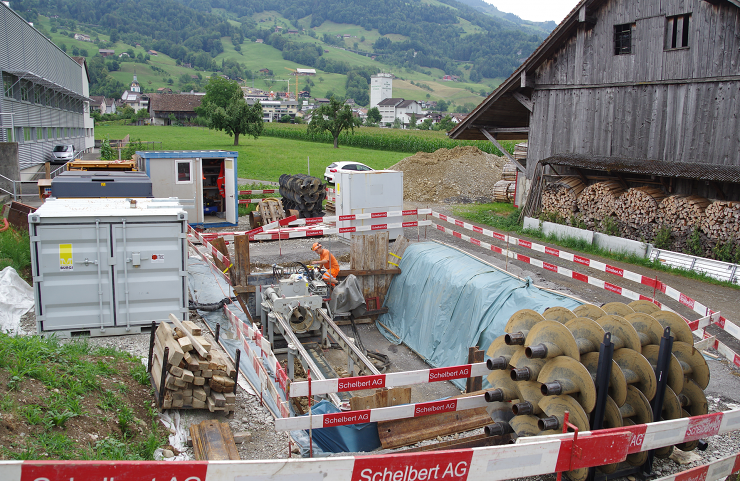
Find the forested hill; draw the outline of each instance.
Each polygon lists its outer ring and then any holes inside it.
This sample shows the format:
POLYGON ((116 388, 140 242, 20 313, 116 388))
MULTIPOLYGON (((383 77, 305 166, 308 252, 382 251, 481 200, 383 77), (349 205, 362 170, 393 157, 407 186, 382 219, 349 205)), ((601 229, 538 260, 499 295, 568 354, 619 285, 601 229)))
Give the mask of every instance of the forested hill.
MULTIPOLYGON (((547 26, 530 22, 522 24, 486 14, 455 0, 140 0, 23 0, 12 3, 13 8, 31 21, 38 14, 60 17, 107 29, 111 36, 133 46, 137 43, 206 70, 220 70, 231 67, 232 73, 248 77, 249 73, 240 71, 237 65, 218 65, 210 60, 223 51, 222 38, 227 37, 237 46, 247 39, 262 38, 268 44, 283 51, 283 57, 310 66, 326 69, 326 62, 321 66, 322 48, 309 48, 305 35, 289 38, 267 24, 255 22, 253 15, 267 11, 278 12, 302 32, 315 37, 312 27, 320 27, 325 21, 358 25, 369 31, 376 29, 381 36, 372 46, 373 51, 384 64, 416 69, 439 68, 447 74, 463 76, 474 83, 484 78, 506 77, 530 54, 548 33, 547 26), (472 68, 463 72, 459 66, 463 63, 472 64, 472 68)), ((343 68, 330 65, 327 71, 341 72, 343 68)))

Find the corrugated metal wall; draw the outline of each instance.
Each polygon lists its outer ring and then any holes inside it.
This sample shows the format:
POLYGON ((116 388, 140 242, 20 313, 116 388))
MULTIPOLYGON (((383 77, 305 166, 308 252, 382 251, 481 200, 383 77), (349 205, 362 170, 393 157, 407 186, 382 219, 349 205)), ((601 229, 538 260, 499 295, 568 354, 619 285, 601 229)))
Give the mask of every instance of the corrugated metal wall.
POLYGON ((80 95, 84 95, 82 67, 31 26, 7 6, 0 3, 0 53, 0 68, 2 72, 0 96, 0 141, 15 141, 19 143, 19 168, 24 169, 47 161, 54 146, 60 144, 73 144, 79 151, 84 148, 85 131, 83 105, 81 100, 74 99, 58 90, 6 75, 6 71, 24 71, 53 82, 80 95), (37 130, 31 130, 31 139, 26 139, 21 129, 46 129, 47 136, 39 140, 37 130), (14 86, 10 96, 6 95, 6 80, 11 81, 14 86), (63 134, 49 139, 52 126, 58 132, 62 129, 63 134), (27 101, 22 98, 21 87, 28 87, 27 101), (9 138, 8 131, 14 128, 13 133, 9 138), (47 103, 47 92, 51 95, 47 103), (38 89, 38 97, 34 89, 38 89))

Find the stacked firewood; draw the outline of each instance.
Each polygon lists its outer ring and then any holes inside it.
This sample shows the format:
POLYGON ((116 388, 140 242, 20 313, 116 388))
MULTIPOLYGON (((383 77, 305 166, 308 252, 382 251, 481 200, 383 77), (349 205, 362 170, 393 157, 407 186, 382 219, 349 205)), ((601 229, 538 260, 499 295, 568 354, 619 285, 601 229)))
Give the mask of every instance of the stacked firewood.
POLYGON ((630 189, 619 197, 615 204, 615 212, 619 220, 631 227, 636 228, 646 224, 654 222, 658 218, 659 205, 666 195, 662 189, 655 187, 645 186, 630 189))
POLYGON ((542 200, 542 211, 556 213, 567 220, 577 209, 577 199, 579 195, 586 187, 584 183, 577 177, 563 177, 556 182, 550 183, 544 189, 542 200))
POLYGON ((695 195, 685 196, 673 195, 667 197, 660 203, 658 216, 657 220, 660 225, 668 226, 677 231, 683 231, 688 227, 701 226, 705 218, 705 209, 710 205, 710 201, 706 198, 695 195))
POLYGON ((610 180, 594 184, 585 188, 578 197, 577 202, 579 210, 585 217, 600 220, 614 213, 617 199, 623 194, 624 189, 619 182, 610 180))
POLYGON ((512 202, 514 198, 515 192, 515 182, 511 181, 501 180, 494 184, 493 197, 494 202, 512 202))
POLYGON ((165 390, 161 409, 180 408, 207 409, 212 412, 216 411, 235 412, 235 381, 236 373, 233 365, 225 353, 219 350, 217 346, 212 346, 202 335, 201 329, 191 321, 182 322, 170 315, 176 327, 174 329, 166 322, 161 322, 155 334, 151 373, 158 391, 165 390), (162 368, 165 347, 169 348, 167 362, 167 373, 162 387, 162 368))
POLYGON ((711 239, 725 242, 733 239, 737 242, 740 238, 740 202, 722 201, 715 201, 706 208, 704 222, 701 227, 702 231, 711 239))

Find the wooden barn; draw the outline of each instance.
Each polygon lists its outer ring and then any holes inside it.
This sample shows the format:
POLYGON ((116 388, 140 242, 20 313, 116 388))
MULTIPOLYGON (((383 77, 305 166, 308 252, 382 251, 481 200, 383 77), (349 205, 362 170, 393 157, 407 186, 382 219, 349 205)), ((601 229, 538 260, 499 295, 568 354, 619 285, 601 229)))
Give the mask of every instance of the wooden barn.
POLYGON ((627 187, 652 184, 669 194, 698 195, 714 199, 740 200, 740 0, 582 0, 527 60, 508 79, 448 134, 457 139, 521 140, 528 142, 526 162, 519 164, 517 201, 522 202, 530 185, 535 186, 543 178, 574 175, 589 183, 610 177, 627 187))

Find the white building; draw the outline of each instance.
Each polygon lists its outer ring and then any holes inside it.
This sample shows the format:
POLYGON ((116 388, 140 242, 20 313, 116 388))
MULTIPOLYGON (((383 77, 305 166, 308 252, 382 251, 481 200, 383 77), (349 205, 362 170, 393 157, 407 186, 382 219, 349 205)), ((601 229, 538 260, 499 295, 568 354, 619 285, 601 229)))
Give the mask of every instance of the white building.
POLYGON ((3 2, 0 6, 0 22, 4 27, 5 34, 0 36, 0 77, 2 84, 0 91, 0 142, 17 142, 18 166, 25 180, 29 174, 41 168, 50 157, 53 147, 58 144, 73 144, 76 151, 84 150, 92 136, 92 123, 89 119, 89 78, 85 62, 72 59, 3 2))
POLYGON ((392 87, 393 75, 388 73, 380 73, 371 77, 370 94, 370 108, 377 107, 380 102, 384 100, 392 97, 392 87))

